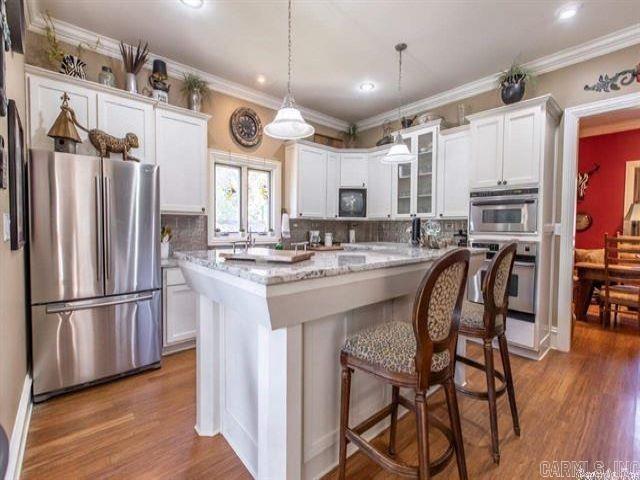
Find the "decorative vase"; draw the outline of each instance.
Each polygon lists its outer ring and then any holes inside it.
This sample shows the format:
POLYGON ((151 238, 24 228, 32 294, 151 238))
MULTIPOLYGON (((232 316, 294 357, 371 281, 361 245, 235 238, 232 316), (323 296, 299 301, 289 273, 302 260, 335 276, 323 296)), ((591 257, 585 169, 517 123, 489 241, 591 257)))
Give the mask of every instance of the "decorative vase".
POLYGON ((137 79, 135 74, 133 73, 126 73, 125 76, 125 90, 131 93, 138 93, 137 84, 137 79))
POLYGON ((161 259, 165 259, 169 258, 170 254, 170 242, 166 241, 168 242, 161 242, 161 259))
POLYGON ((60 67, 59 72, 60 73, 73 77, 82 79, 86 79, 86 75, 85 68, 88 65, 77 56, 68 54, 62 58, 60 67))
POLYGON ((201 111, 202 103, 202 97, 199 91, 195 90, 189 93, 188 99, 188 103, 189 109, 193 110, 194 111, 199 112, 201 111))
POLYGON ((510 104, 518 102, 522 99, 525 93, 525 82, 522 80, 518 80, 514 82, 506 82, 502 84, 501 89, 501 95, 502 101, 506 104, 510 104))
POLYGON ((98 76, 98 82, 101 84, 112 87, 116 86, 115 76, 113 73, 111 68, 107 66, 102 66, 101 71, 98 76))

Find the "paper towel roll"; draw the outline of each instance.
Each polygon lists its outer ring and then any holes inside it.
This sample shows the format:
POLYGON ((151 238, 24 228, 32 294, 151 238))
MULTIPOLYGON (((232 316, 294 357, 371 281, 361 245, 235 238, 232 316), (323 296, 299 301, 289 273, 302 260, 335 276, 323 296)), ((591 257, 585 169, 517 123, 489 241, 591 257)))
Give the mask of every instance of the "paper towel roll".
POLYGON ((282 215, 281 228, 281 232, 282 238, 289 238, 291 237, 290 230, 290 221, 288 213, 283 213, 282 215))

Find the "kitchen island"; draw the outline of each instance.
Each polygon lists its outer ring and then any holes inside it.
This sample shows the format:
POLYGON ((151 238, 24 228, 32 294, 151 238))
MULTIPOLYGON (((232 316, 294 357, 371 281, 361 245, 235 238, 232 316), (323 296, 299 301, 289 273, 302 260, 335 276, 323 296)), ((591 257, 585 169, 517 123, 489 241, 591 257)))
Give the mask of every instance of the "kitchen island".
MULTIPOLYGON (((188 284, 199 294, 197 348, 197 433, 208 436, 222 433, 254 477, 261 479, 282 479, 317 478, 337 465, 340 388, 339 352, 348 334, 392 320, 411 321, 412 301, 419 283, 432 262, 452 249, 434 250, 408 247, 401 244, 356 244, 337 252, 317 252, 310 260, 290 265, 222 260, 216 250, 176 254, 188 284)), ((352 387, 351 420, 356 424, 390 402, 390 390, 370 376, 354 374, 352 387)), ((483 259, 482 251, 472 251, 470 274, 478 269, 483 259)))

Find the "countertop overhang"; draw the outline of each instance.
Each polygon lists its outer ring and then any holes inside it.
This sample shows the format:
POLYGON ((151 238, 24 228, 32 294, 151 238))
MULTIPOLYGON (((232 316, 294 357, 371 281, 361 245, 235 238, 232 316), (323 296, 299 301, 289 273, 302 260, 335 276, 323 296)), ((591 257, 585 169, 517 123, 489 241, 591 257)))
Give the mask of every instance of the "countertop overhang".
MULTIPOLYGON (((291 265, 264 264, 252 262, 223 260, 219 256, 220 250, 177 253, 176 257, 187 281, 194 290, 221 305, 230 305, 239 312, 247 315, 273 330, 287 327, 341 312, 414 293, 431 263, 455 248, 432 250, 390 244, 364 244, 344 251, 332 252, 317 252, 312 259, 291 265)), ((471 249, 472 262, 480 263, 483 259, 484 250, 471 249)))

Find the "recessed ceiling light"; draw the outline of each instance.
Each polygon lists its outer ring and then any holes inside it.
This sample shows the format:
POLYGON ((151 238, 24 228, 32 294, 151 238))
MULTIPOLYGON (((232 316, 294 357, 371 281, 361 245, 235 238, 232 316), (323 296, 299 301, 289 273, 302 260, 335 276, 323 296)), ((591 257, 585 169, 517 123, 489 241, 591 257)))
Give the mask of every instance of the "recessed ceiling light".
POLYGON ((572 3, 562 6, 556 13, 557 20, 564 21, 568 20, 574 17, 577 13, 579 9, 580 5, 576 3, 572 3))
POLYGON ((371 82, 362 82, 364 83, 360 84, 359 89, 364 92, 370 92, 374 90, 375 88, 375 84, 371 82))
POLYGON ((266 81, 266 77, 264 75, 260 74, 256 77, 256 79, 257 83, 262 84, 264 84, 266 81))
POLYGON ((192 8, 199 8, 203 6, 204 0, 181 0, 182 3, 192 8))

